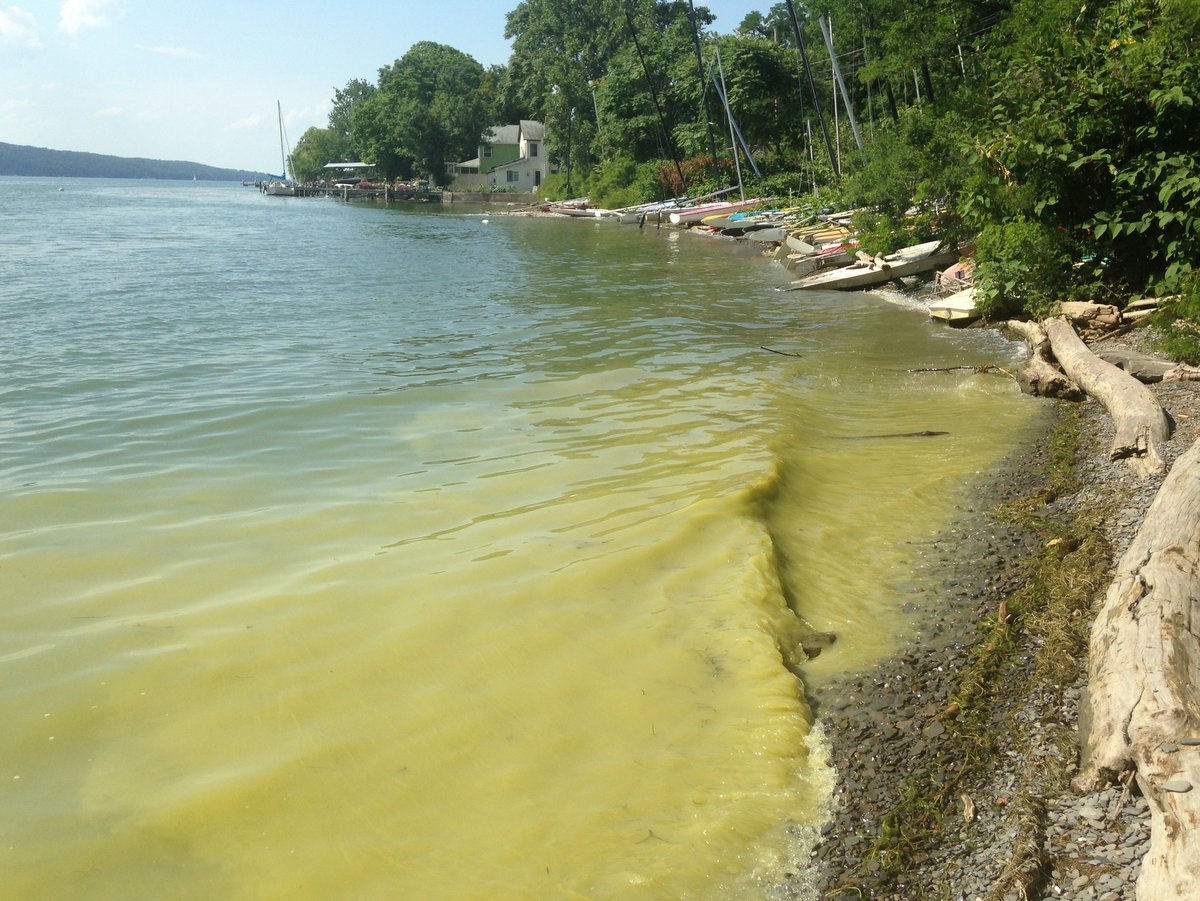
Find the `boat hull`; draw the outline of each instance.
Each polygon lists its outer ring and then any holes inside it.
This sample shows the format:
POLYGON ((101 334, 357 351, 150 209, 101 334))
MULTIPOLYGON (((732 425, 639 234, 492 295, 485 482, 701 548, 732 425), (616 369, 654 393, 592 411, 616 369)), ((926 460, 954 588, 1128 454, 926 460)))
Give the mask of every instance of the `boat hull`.
POLYGON ((794 288, 801 290, 865 290, 883 285, 903 277, 928 274, 953 263, 958 257, 958 250, 939 250, 939 242, 934 241, 905 249, 884 259, 884 265, 853 265, 812 275, 793 284, 794 288))
POLYGON ((976 307, 973 288, 966 288, 947 297, 931 302, 929 308, 931 318, 946 322, 952 325, 965 325, 982 317, 976 307))
POLYGON ((762 198, 755 198, 744 201, 737 201, 721 203, 679 210, 671 213, 669 217, 671 223, 675 225, 683 225, 687 226, 697 224, 707 217, 724 214, 729 214, 761 205, 766 201, 762 198))

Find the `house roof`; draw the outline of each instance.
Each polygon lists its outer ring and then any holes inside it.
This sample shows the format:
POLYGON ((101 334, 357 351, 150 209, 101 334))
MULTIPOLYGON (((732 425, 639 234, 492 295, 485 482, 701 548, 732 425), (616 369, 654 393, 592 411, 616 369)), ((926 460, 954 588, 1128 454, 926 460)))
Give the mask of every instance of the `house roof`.
POLYGON ((487 143, 494 144, 510 144, 514 145, 519 144, 520 138, 520 126, 516 125, 507 125, 503 126, 496 126, 490 129, 486 137, 487 143))
POLYGON ((518 127, 521 135, 527 140, 534 140, 539 141, 544 140, 545 132, 545 127, 543 123, 531 120, 521 120, 518 127))

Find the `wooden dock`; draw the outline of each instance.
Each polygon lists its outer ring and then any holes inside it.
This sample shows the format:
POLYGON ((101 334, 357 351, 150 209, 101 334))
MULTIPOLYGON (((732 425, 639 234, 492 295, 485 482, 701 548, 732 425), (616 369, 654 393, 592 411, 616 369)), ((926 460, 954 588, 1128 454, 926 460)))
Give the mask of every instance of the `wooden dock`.
POLYGON ((424 190, 399 190, 388 187, 362 189, 358 188, 315 186, 295 186, 294 197, 334 197, 344 201, 359 200, 381 201, 385 203, 396 202, 417 202, 438 203, 442 202, 442 193, 438 191, 424 190))

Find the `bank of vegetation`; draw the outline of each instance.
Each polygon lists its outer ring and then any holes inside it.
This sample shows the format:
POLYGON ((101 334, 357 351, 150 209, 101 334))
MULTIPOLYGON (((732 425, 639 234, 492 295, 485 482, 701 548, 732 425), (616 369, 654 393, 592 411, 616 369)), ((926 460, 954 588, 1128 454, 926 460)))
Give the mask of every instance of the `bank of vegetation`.
MULTIPOLYGON (((547 197, 588 196, 595 205, 613 207, 720 190, 741 177, 747 193, 818 210, 855 209, 858 233, 873 253, 933 234, 977 242, 977 299, 990 318, 1043 314, 1061 299, 1123 303, 1136 296, 1169 296, 1160 317, 1195 322, 1200 310, 1195 262, 1200 256, 1200 130, 1193 127, 1200 95, 1200 3, 1184 0, 791 0, 748 15, 736 28, 721 34, 707 8, 678 0, 522 0, 506 16, 512 55, 507 65, 486 68, 452 46, 420 41, 371 79, 354 79, 336 93, 328 127, 305 132, 294 153, 294 175, 315 178, 327 161, 365 159, 385 178, 444 177, 446 162, 472 158, 489 126, 531 119, 544 122, 555 174, 544 187, 547 197)), ((1176 357, 1200 363, 1200 340, 1187 328, 1174 328, 1176 357)))

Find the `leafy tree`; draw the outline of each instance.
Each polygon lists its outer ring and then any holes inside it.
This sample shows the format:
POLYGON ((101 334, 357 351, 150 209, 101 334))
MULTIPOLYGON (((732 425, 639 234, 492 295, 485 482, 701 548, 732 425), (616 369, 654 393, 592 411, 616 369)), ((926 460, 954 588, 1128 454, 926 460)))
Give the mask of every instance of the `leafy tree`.
POLYGON ((303 133, 293 150, 291 158, 292 175, 297 181, 308 182, 321 180, 326 174, 325 165, 330 162, 349 162, 355 154, 349 137, 332 128, 323 128, 311 127, 303 133))
POLYGON ((623 10, 624 0, 593 0, 583 3, 572 0, 523 0, 507 15, 505 37, 512 39, 513 50, 509 71, 516 103, 546 124, 551 161, 563 169, 577 160, 588 167, 596 161, 591 142, 597 131, 592 87, 604 77, 616 53, 627 41, 623 10))
MULTIPOLYGON (((1188 120, 1200 97, 1198 9, 1180 0, 1124 0, 1081 11, 1073 0, 1022 0, 1002 27, 993 65, 1006 67, 1010 77, 991 80, 977 137, 968 142, 981 172, 959 204, 978 228, 984 231, 1006 221, 1023 220, 1065 232, 1074 248, 1062 291, 1083 294, 1101 280, 1118 293, 1140 292, 1162 278, 1168 288, 1195 265, 1200 246, 1200 136, 1188 120)), ((1019 247, 1004 252, 1005 257, 1020 257, 1019 247)))
POLYGON ((342 89, 335 89, 333 108, 329 115, 329 128, 348 138, 352 135, 353 112, 355 105, 370 98, 374 93, 376 89, 375 85, 363 79, 353 79, 342 89))
MULTIPOLYGON (((714 39, 712 48, 720 50, 727 98, 733 115, 748 143, 757 148, 770 150, 777 154, 791 153, 799 155, 803 148, 803 122, 805 106, 797 76, 799 59, 793 50, 775 43, 736 36, 714 39)), ((724 121, 724 112, 715 96, 712 107, 719 121, 724 121)), ((711 79, 705 88, 712 88, 711 79)), ((715 63, 714 55, 708 58, 715 63)))
MULTIPOLYGON (((737 29, 737 33, 747 36, 757 37, 789 47, 795 47, 795 39, 790 17, 785 3, 777 2, 772 5, 767 13, 751 12, 746 15, 737 29)), ((799 23, 803 24, 807 17, 806 10, 801 2, 795 2, 794 5, 799 23)))
POLYGON ((482 89, 484 68, 468 55, 446 45, 425 41, 416 43, 400 60, 380 70, 377 90, 355 106, 351 124, 356 147, 364 148, 387 178, 426 174, 439 184, 445 179, 445 162, 473 155, 489 122, 482 89))
POLYGON ((379 91, 355 106, 352 119, 353 144, 364 161, 372 162, 384 179, 390 181, 398 177, 409 179, 416 173, 416 160, 414 155, 406 149, 402 117, 411 113, 402 108, 397 98, 389 93, 379 91))
POLYGON ((508 67, 493 65, 485 70, 479 91, 480 97, 486 111, 488 121, 495 125, 513 124, 522 119, 534 118, 518 101, 515 95, 508 67))

